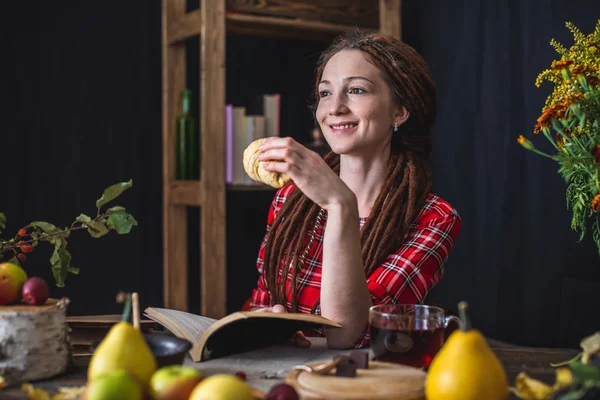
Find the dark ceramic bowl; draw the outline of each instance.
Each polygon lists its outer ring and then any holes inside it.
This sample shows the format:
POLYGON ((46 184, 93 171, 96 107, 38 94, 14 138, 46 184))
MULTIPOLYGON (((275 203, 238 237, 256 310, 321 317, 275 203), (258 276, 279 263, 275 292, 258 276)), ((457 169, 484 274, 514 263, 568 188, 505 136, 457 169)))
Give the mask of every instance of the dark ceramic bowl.
MULTIPOLYGON (((152 333, 145 333, 144 336, 146 342, 154 355, 158 365, 158 368, 170 365, 181 365, 185 358, 187 352, 192 348, 192 344, 188 340, 180 338, 168 333, 158 332, 154 332, 152 333)), ((93 353, 99 344, 101 340, 95 340, 90 347, 90 351, 93 353)))

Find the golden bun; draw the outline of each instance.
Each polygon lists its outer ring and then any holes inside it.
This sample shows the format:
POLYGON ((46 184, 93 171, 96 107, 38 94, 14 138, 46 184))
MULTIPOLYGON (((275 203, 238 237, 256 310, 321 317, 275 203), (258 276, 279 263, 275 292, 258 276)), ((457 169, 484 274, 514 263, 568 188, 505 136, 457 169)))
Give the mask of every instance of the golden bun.
POLYGON ((243 165, 246 172, 254 181, 261 182, 275 188, 280 188, 289 183, 291 179, 288 175, 277 172, 264 170, 263 166, 265 163, 269 163, 274 161, 260 161, 258 157, 260 153, 259 148, 264 139, 262 138, 251 143, 243 152, 243 165))

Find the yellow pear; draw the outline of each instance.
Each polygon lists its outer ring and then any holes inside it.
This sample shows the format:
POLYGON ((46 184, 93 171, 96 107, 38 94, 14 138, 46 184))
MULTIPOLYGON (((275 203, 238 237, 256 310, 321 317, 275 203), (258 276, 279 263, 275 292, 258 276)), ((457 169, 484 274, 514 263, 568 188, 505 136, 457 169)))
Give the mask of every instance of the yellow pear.
POLYGON ((131 306, 131 301, 130 296, 128 296, 123 316, 123 320, 113 326, 94 352, 91 358, 88 370, 88 380, 91 381, 107 373, 117 370, 125 370, 135 378, 139 383, 143 385, 144 390, 148 389, 151 377, 157 368, 157 363, 155 358, 144 338, 141 332, 128 322, 131 306))
POLYGON ((466 312, 467 306, 466 302, 461 302, 459 306, 460 318, 462 322, 461 329, 452 333, 442 348, 434 358, 428 370, 425 388, 427 400, 504 400, 509 396, 507 376, 504 368, 494 353, 489 347, 484 337, 478 330, 472 329, 466 312))
POLYGON ((188 400, 253 400, 254 397, 248 384, 236 376, 228 374, 216 374, 206 378, 196 386, 190 395, 188 400))

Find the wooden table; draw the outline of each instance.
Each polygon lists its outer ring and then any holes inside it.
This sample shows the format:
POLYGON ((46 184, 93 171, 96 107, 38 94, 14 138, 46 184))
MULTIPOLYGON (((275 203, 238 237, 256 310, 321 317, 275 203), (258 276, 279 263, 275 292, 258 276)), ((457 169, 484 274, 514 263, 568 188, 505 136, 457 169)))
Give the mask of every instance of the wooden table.
MULTIPOLYGON (((309 349, 298 349, 288 346, 276 346, 243 354, 200 363, 193 363, 189 358, 185 363, 193 366, 208 374, 220 372, 227 372, 234 373, 240 369, 247 373, 249 384, 265 392, 271 386, 284 380, 288 367, 302 363, 330 359, 342 351, 326 349, 323 338, 310 338, 314 345, 309 349), (278 376, 267 376, 266 372, 279 370, 278 376)), ((548 383, 553 383, 555 376, 554 369, 549 364, 572 359, 579 351, 575 349, 557 349, 520 347, 512 346, 489 340, 490 345, 505 367, 511 387, 518 373, 525 371, 528 375, 548 383)), ((47 380, 33 382, 34 386, 42 388, 53 394, 57 392, 59 387, 80 386, 84 385, 86 380, 86 372, 90 356, 75 356, 74 365, 70 371, 64 375, 47 380)), ((19 387, 12 387, 0 391, 0 400, 27 399, 19 387)), ((517 399, 514 395, 509 399, 517 399)))

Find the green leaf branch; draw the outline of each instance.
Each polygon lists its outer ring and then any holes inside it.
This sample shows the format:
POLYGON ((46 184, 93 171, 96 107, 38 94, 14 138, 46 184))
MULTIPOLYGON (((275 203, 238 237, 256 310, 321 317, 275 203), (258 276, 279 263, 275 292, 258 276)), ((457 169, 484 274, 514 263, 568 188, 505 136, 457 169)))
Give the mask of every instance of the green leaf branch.
MULTIPOLYGON (((53 274, 57 287, 63 287, 69 273, 78 274, 80 269, 71 264, 72 256, 67 249, 68 243, 67 239, 73 231, 87 230, 91 237, 96 238, 102 237, 113 231, 119 234, 129 234, 133 226, 139 225, 134 217, 122 206, 114 206, 105 210, 101 208, 116 199, 126 190, 132 187, 132 180, 112 185, 105 189, 102 195, 96 202, 97 213, 93 218, 82 213, 68 227, 60 228, 51 223, 44 221, 34 221, 19 230, 15 236, 8 240, 0 240, 0 258, 12 257, 7 261, 21 266, 27 261, 27 254, 32 252, 41 242, 47 242, 54 246, 54 250, 50 259, 53 274)), ((7 220, 4 213, 0 213, 0 234, 5 229, 7 220)))

